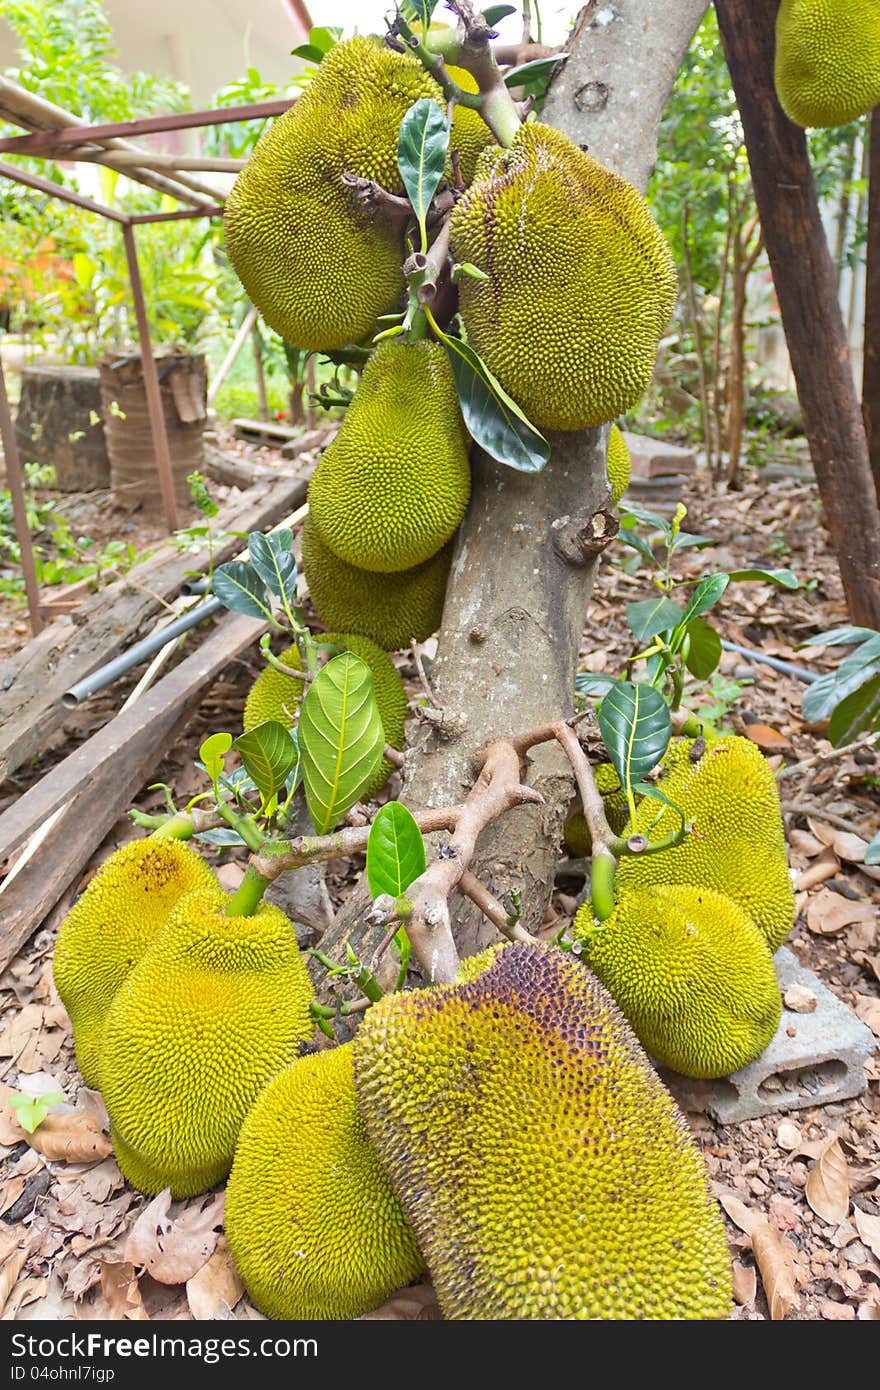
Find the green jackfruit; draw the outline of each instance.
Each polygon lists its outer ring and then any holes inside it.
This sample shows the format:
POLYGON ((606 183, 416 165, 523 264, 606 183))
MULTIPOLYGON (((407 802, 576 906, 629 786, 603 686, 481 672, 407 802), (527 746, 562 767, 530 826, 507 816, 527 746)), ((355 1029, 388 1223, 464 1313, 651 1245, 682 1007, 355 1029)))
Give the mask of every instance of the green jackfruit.
POLYGON ((232 263, 244 287, 269 324, 286 340, 299 348, 334 349, 361 340, 402 295, 403 230, 368 214, 344 179, 347 174, 372 180, 393 193, 405 193, 396 158, 399 126, 410 105, 423 97, 442 101, 439 87, 414 57, 392 51, 378 38, 357 36, 331 49, 296 104, 268 127, 230 193, 225 212, 226 239, 232 263))
MULTIPOLYGON (((361 658, 371 671, 378 708, 387 744, 398 750, 403 749, 405 720, 407 715, 407 698, 399 672, 382 649, 369 639, 353 634, 317 633, 318 640, 340 647, 361 658)), ((268 664, 254 682, 246 700, 242 725, 246 732, 267 720, 275 720, 289 727, 296 722, 297 711, 302 692, 302 681, 287 677, 268 664)), ((375 795, 386 783, 393 769, 392 763, 383 756, 376 778, 364 792, 362 799, 375 795)), ((298 648, 293 645, 278 658, 291 669, 302 670, 298 648)))
MULTIPOLYGON (((595 782, 602 797, 606 815, 611 829, 617 836, 622 833, 628 817, 628 804, 617 773, 611 763, 602 763, 593 768, 595 782)), ((584 857, 590 855, 592 846, 590 833, 581 810, 576 810, 569 815, 565 823, 564 832, 565 844, 574 855, 584 857)))
MULTIPOLYGON (((625 856, 620 863, 616 878, 618 893, 662 883, 685 884, 712 889, 735 900, 763 934, 773 953, 789 933, 794 922, 794 894, 788 870, 779 795, 773 773, 756 745, 741 737, 722 737, 710 743, 699 761, 691 762, 692 739, 674 744, 668 759, 671 768, 658 784, 661 791, 680 808, 696 830, 679 845, 655 854, 625 856)), ((661 808, 653 799, 645 798, 624 833, 647 833, 661 808)), ((654 841, 677 829, 680 819, 672 808, 663 811, 649 835, 654 841)))
POLYGON ((198 853, 180 841, 155 836, 123 845, 100 868, 60 927, 54 954, 54 977, 57 990, 72 1021, 78 1066, 88 1087, 100 1089, 99 1048, 105 1017, 116 992, 152 942, 179 899, 191 891, 217 884, 211 869, 198 853))
POLYGON ((464 515, 470 492, 468 444, 449 359, 440 344, 422 341, 413 343, 386 342, 370 358, 338 434, 319 461, 309 488, 309 509, 325 543, 338 558, 361 569, 385 573, 410 569, 429 560, 449 541, 464 515))
POLYGON ((581 964, 554 947, 516 943, 487 954, 488 967, 465 983, 390 996, 369 1010, 353 1043, 358 1097, 369 1136, 410 1219, 447 1319, 723 1319, 730 1309, 730 1264, 721 1220, 688 1128, 608 992, 581 964))
MULTIPOLYGON (((495 137, 478 111, 458 104, 454 107, 449 149, 458 153, 460 169, 465 184, 470 184, 473 180, 480 155, 487 149, 495 145, 495 137)), ((478 82, 467 70, 447 65, 447 71, 454 82, 466 92, 475 93, 479 90, 478 82)))
POLYGON ((760 931, 737 904, 724 895, 690 885, 665 884, 621 894, 613 915, 600 924, 594 922, 590 903, 582 907, 575 920, 574 933, 584 948, 582 957, 610 992, 646 1050, 660 1062, 690 1077, 719 1077, 734 1072, 760 1056, 774 1035, 781 1015, 781 999, 770 952, 760 931))
POLYGON ((242 1126, 226 1196, 225 1227, 234 1261, 257 1308, 271 1319, 353 1319, 374 1308, 397 1289, 409 1284, 423 1269, 423 1263, 403 1210, 369 1143, 356 1099, 350 1044, 303 1058, 276 1077, 262 1092, 242 1126))
POLYGON ((607 459, 607 469, 611 490, 612 505, 617 505, 627 490, 631 479, 632 463, 630 452, 622 432, 616 424, 612 424, 609 433, 607 459))
POLYGON ((871 111, 880 101, 880 6, 876 0, 782 0, 776 22, 775 84, 780 103, 791 120, 804 127, 838 127, 871 111))
POLYGON ((297 1058, 301 1047, 315 1032, 309 1009, 313 993, 290 920, 276 907, 264 902, 248 918, 224 915, 230 898, 217 886, 192 893, 177 903, 160 934, 116 994, 107 1016, 101 1043, 101 1079, 117 1161, 126 1178, 140 1191, 153 1195, 169 1185, 175 1198, 194 1195, 214 1185, 229 1172, 239 1128, 261 1087, 297 1058))
POLYGON ((453 259, 474 263, 490 277, 487 282, 465 277, 459 285, 461 311, 470 343, 536 426, 567 430, 599 425, 624 412, 638 400, 650 380, 658 344, 674 305, 676 278, 670 251, 644 200, 631 185, 584 153, 561 133, 538 122, 522 125, 510 150, 485 152, 480 161, 474 183, 458 202, 450 222, 453 259))

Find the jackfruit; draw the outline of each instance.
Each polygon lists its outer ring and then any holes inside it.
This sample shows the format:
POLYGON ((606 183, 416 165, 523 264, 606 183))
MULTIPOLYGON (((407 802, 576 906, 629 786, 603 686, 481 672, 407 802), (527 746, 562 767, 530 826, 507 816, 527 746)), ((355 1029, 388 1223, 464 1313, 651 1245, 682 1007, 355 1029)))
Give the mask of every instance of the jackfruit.
MULTIPOLYGON (((601 794, 609 825, 616 836, 621 834, 628 818, 628 803, 615 768, 609 763, 602 763, 592 768, 597 788, 601 794)), ((564 840, 567 847, 574 855, 581 857, 589 856, 592 848, 591 836, 582 812, 578 809, 572 812, 565 821, 564 840)))
POLYGON ((141 1192, 153 1195, 169 1185, 175 1198, 194 1195, 211 1187, 229 1172, 239 1128, 261 1087, 297 1058, 301 1047, 315 1032, 309 1009, 313 993, 291 923, 279 908, 264 901, 250 917, 224 915, 230 898, 217 885, 211 890, 200 889, 177 902, 160 934, 116 994, 107 1016, 101 1043, 101 1079, 117 1161, 127 1180, 141 1192))
POLYGON ((781 1015, 780 993, 766 940, 742 908, 725 896, 693 885, 667 884, 621 894, 613 914, 602 923, 594 923, 590 903, 582 907, 575 920, 574 935, 583 945, 583 959, 606 986, 647 1051, 662 1064, 690 1077, 718 1077, 734 1072, 760 1056, 774 1035, 781 1015))
POLYGON ((412 640, 424 641, 440 627, 452 553, 451 543, 423 565, 393 574, 380 574, 358 569, 338 559, 323 542, 310 515, 302 530, 302 560, 312 602, 322 621, 329 626, 369 637, 387 652, 409 646, 412 640))
POLYGON ((638 401, 650 379, 658 344, 673 307, 677 280, 670 251, 644 200, 629 183, 591 158, 558 131, 536 122, 521 126, 510 149, 488 151, 481 157, 473 184, 458 201, 450 222, 453 259, 473 263, 490 277, 488 282, 466 277, 459 283, 460 307, 469 342, 536 426, 567 430, 595 426, 613 419, 638 401))
MULTIPOLYGON (((316 639, 352 652, 367 664, 372 674, 375 694, 386 743, 398 751, 403 748, 405 723, 407 712, 407 698, 399 672, 382 649, 369 639, 354 634, 320 633, 316 639)), ((290 728, 296 721, 298 707, 302 692, 302 681, 287 677, 268 664, 254 682, 246 701, 243 718, 245 732, 268 720, 276 720, 290 728)), ((376 778, 362 794, 362 800, 374 795, 386 784, 394 765, 383 756, 376 778)), ((278 658, 291 669, 302 670, 299 649, 293 645, 278 658)))
POLYGON ((117 990, 151 944, 179 899, 193 890, 217 884, 213 872, 197 852, 181 841, 154 836, 123 845, 101 866, 60 927, 54 954, 54 979, 59 994, 72 1022, 77 1060, 85 1085, 100 1089, 99 1046, 106 1015, 117 990))
MULTIPOLYGON (((794 919, 794 895, 787 864, 783 825, 777 786, 772 772, 759 749, 745 738, 726 736, 713 741, 696 763, 689 759, 694 740, 683 740, 673 745, 667 760, 671 768, 659 783, 659 790, 680 807, 696 830, 679 845, 654 854, 623 856, 615 878, 619 893, 660 883, 689 884, 724 894, 740 905, 764 936, 772 954, 790 932, 794 919)), ((623 833, 647 833, 659 813, 659 821, 650 831, 650 840, 658 840, 678 827, 680 819, 672 808, 662 810, 652 798, 645 798, 623 833)))
POLYGON ((622 432, 617 425, 612 423, 609 434, 607 457, 607 469, 611 490, 612 506, 618 504, 629 486, 632 470, 632 462, 630 452, 622 432))
POLYGON ((876 0, 781 0, 776 22, 775 84, 780 103, 791 120, 804 127, 839 127, 871 111, 880 101, 880 6, 876 0))
MULTIPOLYGON (((477 110, 457 104, 454 109, 451 129, 449 150, 458 152, 460 171, 465 184, 470 184, 473 180, 480 155, 487 149, 495 145, 495 137, 477 110)), ((447 72, 454 82, 466 92, 475 93, 479 90, 478 82, 469 71, 447 64, 447 72)))
POLYGON ((358 1097, 368 1134, 412 1224, 447 1319, 723 1319, 730 1309, 730 1267, 723 1226, 686 1124, 603 985, 579 963, 553 946, 513 943, 486 954, 485 969, 464 983, 387 996, 369 1011, 353 1043, 358 1097))
POLYGON ((467 439, 449 359, 441 345, 423 340, 412 343, 389 342, 379 347, 368 362, 339 432, 319 461, 309 488, 309 509, 325 543, 338 558, 361 569, 386 573, 408 570, 431 559, 453 535, 464 514, 471 491, 467 439))
POLYGON ((378 317, 393 308, 403 293, 404 230, 368 213, 343 178, 346 174, 372 180, 395 194, 405 193, 397 162, 398 129, 409 107, 422 97, 442 100, 439 86, 414 57, 393 51, 375 37, 356 37, 335 46, 322 61, 310 83, 293 107, 269 126, 229 194, 225 216, 226 240, 232 263, 246 291, 271 326, 286 340, 299 348, 335 349, 360 340, 372 329, 378 317))
POLYGON ((409 1284, 423 1269, 423 1262, 401 1206, 367 1139, 355 1092, 350 1043, 297 1061, 266 1086, 242 1125, 226 1195, 225 1227, 234 1261, 254 1304, 272 1319, 352 1319, 376 1307, 395 1290, 409 1284))

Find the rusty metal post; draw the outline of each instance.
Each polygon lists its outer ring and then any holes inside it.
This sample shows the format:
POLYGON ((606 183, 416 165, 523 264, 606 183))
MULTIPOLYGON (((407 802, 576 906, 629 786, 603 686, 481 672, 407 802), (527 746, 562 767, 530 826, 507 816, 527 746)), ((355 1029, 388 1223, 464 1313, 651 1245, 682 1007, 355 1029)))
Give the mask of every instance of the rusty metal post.
POLYGON ((126 221, 122 229, 137 324, 143 375, 158 476, 169 529, 175 531, 179 523, 173 473, 157 370, 150 339, 149 327, 133 227, 126 221))
POLYGON ((7 394, 2 362, 0 357, 0 439, 2 443, 5 462, 7 484, 11 495, 15 527, 21 554, 21 560, 32 632, 35 637, 41 630, 43 625, 40 607, 40 595, 36 572, 32 540, 28 525, 23 479, 12 417, 7 394))

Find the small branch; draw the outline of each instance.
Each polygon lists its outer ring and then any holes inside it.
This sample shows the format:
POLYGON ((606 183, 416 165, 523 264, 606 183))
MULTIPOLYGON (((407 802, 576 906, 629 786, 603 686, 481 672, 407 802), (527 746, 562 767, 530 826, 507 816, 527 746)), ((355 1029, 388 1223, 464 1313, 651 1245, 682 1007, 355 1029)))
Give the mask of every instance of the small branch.
POLYGON ((851 743, 819 752, 802 761, 782 767, 777 771, 776 776, 777 782, 787 778, 866 747, 873 747, 880 738, 880 733, 874 732, 865 735, 851 743))
MULTIPOLYGON (((306 864, 355 855, 366 851, 370 825, 344 828, 330 835, 309 837, 303 835, 284 842, 265 842, 253 859, 254 866, 270 880, 277 878, 281 873, 302 867, 306 864)), ((417 813, 415 819, 421 831, 425 833, 454 829, 461 808, 456 806, 417 813)))
POLYGON ((393 224, 404 224, 412 218, 413 214, 412 206, 408 198, 393 194, 374 181, 344 171, 342 178, 343 183, 352 190, 359 201, 372 213, 393 224))
POLYGON ((411 644, 412 655, 421 686, 430 705, 437 710, 441 708, 435 696, 424 669, 421 644, 412 639, 411 644))
POLYGON ((384 746, 383 755, 385 759, 398 769, 402 769, 405 765, 405 754, 401 751, 394 748, 387 742, 384 746))
POLYGON ((594 915, 602 922, 615 910, 614 883, 617 861, 611 847, 615 838, 608 823, 601 794, 598 790, 590 763, 574 730, 565 721, 555 725, 555 736, 572 766, 592 844, 591 898, 594 915))
POLYGON ((846 832, 854 834, 863 839, 870 839, 870 832, 866 832, 850 821, 827 810, 819 804, 810 802, 804 802, 799 798, 795 803, 783 802, 782 809, 785 814, 801 814, 814 817, 846 832))
POLYGON ((461 874, 458 885, 460 892, 476 905, 497 928, 501 934, 512 941, 531 942, 533 939, 516 917, 507 913, 502 905, 470 870, 466 869, 461 874))
POLYGON ((403 265, 403 273, 416 293, 417 302, 424 307, 432 304, 438 296, 443 280, 449 273, 449 246, 451 226, 451 219, 447 217, 433 243, 427 252, 414 252, 403 265))

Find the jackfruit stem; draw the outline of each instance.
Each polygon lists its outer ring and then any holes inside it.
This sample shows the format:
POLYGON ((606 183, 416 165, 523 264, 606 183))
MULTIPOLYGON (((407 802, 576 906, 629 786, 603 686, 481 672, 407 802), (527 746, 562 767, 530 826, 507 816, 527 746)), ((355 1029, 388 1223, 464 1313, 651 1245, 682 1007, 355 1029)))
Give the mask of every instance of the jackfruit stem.
POLYGON ((155 829, 152 832, 151 838, 163 838, 179 840, 189 840, 195 832, 195 826, 191 816, 184 814, 178 814, 167 819, 155 829))
POLYGON ((398 13, 394 26, 405 39, 408 47, 440 85, 447 100, 459 105, 478 110, 500 144, 506 148, 512 144, 522 122, 515 102, 505 83, 491 46, 492 31, 481 15, 474 16, 471 6, 457 8, 464 29, 432 31, 421 40, 398 13), (446 62, 468 71, 477 81, 479 93, 467 93, 453 81, 446 68, 446 62))
POLYGON ((260 873, 250 864, 241 883, 224 910, 224 915, 231 917, 248 917, 254 914, 271 882, 260 873))

